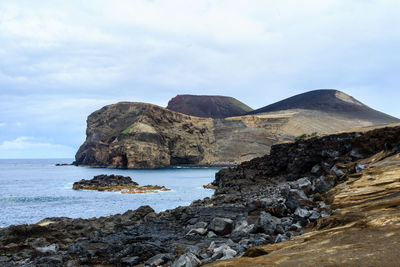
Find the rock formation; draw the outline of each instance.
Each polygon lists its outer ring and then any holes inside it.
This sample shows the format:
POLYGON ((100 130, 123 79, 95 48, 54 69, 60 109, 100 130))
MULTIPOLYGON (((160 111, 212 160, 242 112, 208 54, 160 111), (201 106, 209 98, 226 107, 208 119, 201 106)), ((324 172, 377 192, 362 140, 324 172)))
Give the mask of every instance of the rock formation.
MULTIPOLYGON (((296 136, 317 132, 321 134, 334 132, 350 128, 374 125, 378 123, 398 121, 397 119, 369 109, 367 113, 351 112, 349 107, 358 108, 361 104, 343 93, 337 92, 333 94, 329 91, 329 97, 325 94, 320 95, 324 104, 329 98, 333 106, 327 110, 314 108, 306 109, 308 106, 298 106, 288 109, 259 114, 215 119, 190 116, 150 104, 123 102, 107 106, 91 114, 87 120, 86 140, 77 152, 74 164, 100 167, 121 168, 159 168, 177 165, 234 165, 267 154, 273 144, 291 140, 296 136), (339 105, 335 102, 342 103, 345 98, 347 104, 339 105)), ((312 96, 313 102, 317 102, 318 97, 312 96)))
POLYGON ((73 190, 85 190, 108 191, 112 192, 119 191, 123 193, 133 194, 142 193, 152 193, 160 191, 167 191, 171 190, 164 187, 165 186, 150 185, 140 186, 129 177, 118 175, 106 175, 98 175, 93 178, 94 179, 88 180, 83 179, 73 184, 73 190))
POLYGON ((194 116, 200 117, 215 118, 221 118, 239 116, 244 115, 253 109, 243 103, 232 97, 220 96, 192 95, 178 95, 171 99, 168 103, 167 109, 189 115, 194 116))
POLYGON ((394 266, 400 261, 397 250, 400 239, 400 193, 399 175, 400 171, 400 124, 368 131, 348 132, 299 140, 293 143, 280 144, 272 147, 271 154, 243 163, 237 167, 220 170, 213 184, 218 187, 213 197, 195 201, 189 206, 165 211, 157 214, 147 205, 136 210, 112 216, 88 219, 48 218, 34 225, 11 226, 0 230, 0 266, 56 266, 105 265, 132 266, 140 264, 147 266, 167 265, 178 266, 196 266, 214 262, 217 266, 299 265, 394 266), (239 256, 243 257, 225 262, 215 260, 228 260, 239 256))

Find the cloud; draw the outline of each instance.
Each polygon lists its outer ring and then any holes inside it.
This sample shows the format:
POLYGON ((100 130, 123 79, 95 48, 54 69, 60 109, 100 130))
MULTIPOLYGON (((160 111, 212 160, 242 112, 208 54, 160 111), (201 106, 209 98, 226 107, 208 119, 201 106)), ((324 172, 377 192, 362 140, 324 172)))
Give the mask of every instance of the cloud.
MULTIPOLYGON (((111 6, 108 1, 69 2, 55 5, 50 1, 45 1, 40 5, 33 5, 28 2, 18 6, 14 1, 4 1, 0 14, 0 38, 4 45, 0 54, 0 73, 9 84, 33 91, 48 93, 69 91, 75 93, 86 92, 107 94, 115 90, 125 95, 134 88, 136 94, 141 95, 147 92, 198 90, 214 91, 223 90, 231 94, 239 94, 243 88, 252 87, 254 91, 277 87, 291 92, 294 88, 333 87, 328 85, 334 84, 341 87, 351 87, 366 82, 373 72, 380 71, 394 54, 396 47, 388 49, 386 39, 398 39, 390 28, 398 21, 396 9, 400 5, 395 1, 367 2, 338 0, 324 1, 251 1, 190 1, 175 0, 167 1, 123 1, 115 0, 111 6)), ((258 105, 259 97, 255 97, 251 100, 258 105)))
POLYGON ((182 0, 156 1, 140 0, 134 1, 116 0, 112 2, 103 0, 75 1, 62 1, 44 0, 39 2, 2 0, 0 6, 0 119, 9 127, 2 127, 0 141, 13 140, 20 136, 33 136, 78 149, 84 138, 86 116, 103 105, 123 100, 149 102, 165 106, 168 100, 175 95, 184 93, 229 95, 237 98, 255 108, 263 106, 304 91, 320 88, 337 88, 359 99, 374 108, 399 116, 396 100, 400 98, 398 67, 400 60, 400 37, 392 27, 399 24, 400 1, 394 0, 375 1, 343 0, 285 0, 279 1, 255 0, 250 2, 242 0, 182 0), (20 121, 21 127, 14 127, 20 121))
POLYGON ((4 127, 6 124, 2 122, 0 122, 0 127, 4 127))
POLYGON ((33 137, 22 136, 10 141, 3 141, 0 145, 0 158, 25 158, 29 157, 36 158, 72 158, 75 152, 76 151, 72 148, 64 145, 48 143, 39 141, 33 137))

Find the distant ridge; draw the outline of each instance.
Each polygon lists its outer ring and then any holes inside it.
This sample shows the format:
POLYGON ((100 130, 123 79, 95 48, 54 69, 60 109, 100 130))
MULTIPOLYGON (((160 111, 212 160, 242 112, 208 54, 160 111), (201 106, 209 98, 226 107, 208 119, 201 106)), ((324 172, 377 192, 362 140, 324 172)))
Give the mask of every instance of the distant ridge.
POLYGON ((225 96, 194 95, 177 95, 168 102, 167 109, 185 114, 199 117, 220 118, 239 116, 243 115, 252 110, 253 109, 241 102, 234 98, 225 96))
POLYGON ((297 109, 314 110, 331 114, 335 114, 354 119, 368 120, 380 124, 391 123, 400 121, 399 119, 371 108, 352 97, 340 91, 332 89, 321 89, 299 94, 275 103, 246 113, 249 115, 272 112, 297 109))

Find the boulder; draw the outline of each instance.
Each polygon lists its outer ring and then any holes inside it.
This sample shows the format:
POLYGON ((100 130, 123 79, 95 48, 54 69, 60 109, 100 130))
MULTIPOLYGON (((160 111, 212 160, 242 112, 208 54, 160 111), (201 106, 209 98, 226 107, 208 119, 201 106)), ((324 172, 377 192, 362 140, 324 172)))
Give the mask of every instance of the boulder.
POLYGON ((237 252, 229 247, 227 244, 225 244, 213 250, 214 254, 212 255, 212 259, 216 260, 217 259, 221 260, 225 260, 233 258, 235 255, 236 257, 237 252))
POLYGON ((247 237, 253 230, 255 226, 254 224, 249 225, 247 221, 246 220, 237 221, 235 227, 230 236, 234 241, 239 242, 243 237, 247 237))
POLYGON ((291 188, 293 189, 297 189, 301 190, 307 194, 311 192, 312 186, 311 182, 310 181, 307 177, 305 177, 298 179, 298 180, 291 183, 291 188))
POLYGON ((254 228, 256 232, 260 232, 268 234, 270 234, 274 233, 275 229, 276 229, 277 225, 281 223, 281 220, 278 218, 273 216, 269 213, 262 211, 256 223, 254 228))
POLYGON ((152 257, 146 261, 145 266, 148 267, 154 267, 161 266, 168 263, 169 262, 171 262, 174 258, 171 254, 167 253, 168 254, 159 254, 152 257))
POLYGON ((311 211, 311 215, 309 217, 310 220, 312 221, 316 220, 321 217, 320 213, 316 211, 311 211))
POLYGON ((36 251, 43 253, 46 253, 53 254, 57 252, 59 248, 58 244, 51 244, 51 245, 43 247, 38 247, 37 246, 36 251))
POLYGON ((358 173, 365 169, 366 167, 365 165, 360 163, 356 163, 355 166, 355 172, 358 173))
POLYGON ((315 191, 322 194, 328 191, 332 188, 332 185, 328 182, 326 180, 324 176, 320 176, 315 182, 314 188, 315 186, 315 191))
POLYGON ((311 212, 305 209, 299 208, 298 207, 294 213, 294 215, 296 215, 302 218, 307 218, 311 216, 311 212))
POLYGON ((311 170, 311 173, 314 174, 318 174, 320 172, 321 168, 321 166, 317 164, 318 165, 314 165, 311 170))
POLYGON ((193 228, 195 229, 191 229, 187 234, 188 235, 192 235, 196 234, 201 235, 205 235, 207 231, 207 229, 203 228, 193 228))
POLYGON ((346 174, 335 165, 331 168, 331 172, 332 172, 337 176, 335 177, 341 178, 346 174))
POLYGON ((233 225, 233 221, 231 219, 225 218, 215 217, 210 223, 208 229, 219 235, 224 235, 228 234, 232 232, 233 225))
POLYGON ((275 240, 275 243, 279 243, 287 240, 288 239, 285 235, 279 234, 278 234, 275 240))
POLYGON ((184 249, 183 253, 189 253, 189 252, 196 256, 197 258, 200 255, 201 249, 200 247, 196 245, 191 245, 193 246, 189 246, 184 249))
POLYGON ((136 256, 132 257, 127 257, 121 258, 121 262, 126 265, 129 266, 131 266, 136 265, 140 263, 140 257, 136 256))
POLYGON ((181 255, 172 265, 172 267, 195 267, 200 266, 201 262, 195 255, 189 252, 186 253, 181 255))

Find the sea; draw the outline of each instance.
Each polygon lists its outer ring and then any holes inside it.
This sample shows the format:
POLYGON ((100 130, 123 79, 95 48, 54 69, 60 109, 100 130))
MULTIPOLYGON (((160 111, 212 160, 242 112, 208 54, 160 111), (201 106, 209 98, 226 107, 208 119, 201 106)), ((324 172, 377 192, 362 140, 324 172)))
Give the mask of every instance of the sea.
POLYGON ((105 216, 126 212, 128 210, 133 210, 143 205, 149 205, 157 212, 175 208, 181 206, 188 205, 195 200, 210 197, 214 191, 210 189, 204 189, 203 185, 212 182, 216 172, 221 168, 178 168, 137 170, 131 169, 114 169, 68 166, 56 166, 57 163, 71 163, 74 159, 0 159, 0 227, 6 227, 11 225, 36 223, 44 218, 53 217, 87 218, 105 216), (155 193, 139 194, 123 194, 119 192, 102 192, 86 190, 72 190, 73 183, 82 179, 91 179, 98 174, 113 174, 129 176, 140 185, 162 185, 172 190, 155 193))

